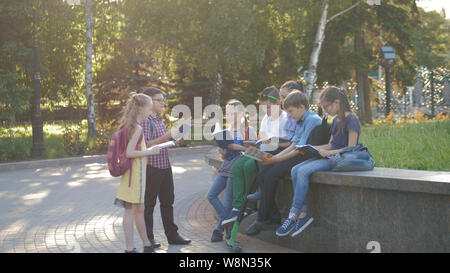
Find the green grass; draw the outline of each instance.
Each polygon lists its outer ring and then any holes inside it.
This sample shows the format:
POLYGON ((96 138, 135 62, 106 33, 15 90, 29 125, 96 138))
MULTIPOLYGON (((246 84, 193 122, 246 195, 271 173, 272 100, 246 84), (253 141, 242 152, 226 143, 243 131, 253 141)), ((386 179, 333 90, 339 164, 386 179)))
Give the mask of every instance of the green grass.
MULTIPOLYGON (((20 126, 9 128, 0 128, 0 162, 18 161, 25 160, 31 160, 30 156, 32 144, 32 128, 30 124, 25 126, 20 126)), ((65 151, 63 143, 63 138, 64 124, 58 123, 53 123, 49 124, 44 124, 44 144, 46 155, 43 157, 34 159, 51 159, 68 157, 72 156, 65 151)), ((65 125, 68 127, 77 127, 75 123, 70 125, 65 125)), ((82 133, 83 131, 85 136, 87 129, 82 128, 82 133)))
POLYGON ((366 145, 372 153, 377 167, 382 167, 423 170, 450 171, 450 120, 445 120, 437 121, 424 121, 417 123, 413 121, 404 121, 393 124, 376 124, 363 127, 360 138, 360 142, 366 145))

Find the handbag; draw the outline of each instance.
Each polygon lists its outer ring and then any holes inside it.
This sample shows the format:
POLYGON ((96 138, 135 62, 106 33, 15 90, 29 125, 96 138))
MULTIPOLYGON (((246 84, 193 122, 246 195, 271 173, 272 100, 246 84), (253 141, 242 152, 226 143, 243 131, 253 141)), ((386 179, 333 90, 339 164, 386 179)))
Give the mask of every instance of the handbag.
POLYGON ((332 167, 331 171, 339 171, 343 172, 354 171, 366 171, 371 170, 375 167, 375 163, 369 150, 366 146, 362 144, 357 144, 359 145, 344 148, 337 154, 333 157, 332 167))

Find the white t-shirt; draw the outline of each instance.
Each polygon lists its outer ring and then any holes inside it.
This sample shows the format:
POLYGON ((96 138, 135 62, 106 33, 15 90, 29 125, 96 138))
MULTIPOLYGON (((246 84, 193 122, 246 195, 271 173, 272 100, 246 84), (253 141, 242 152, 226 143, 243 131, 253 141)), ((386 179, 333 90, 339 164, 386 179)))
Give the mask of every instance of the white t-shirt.
MULTIPOLYGON (((264 133, 269 138, 275 137, 282 138, 288 138, 288 134, 285 130, 285 125, 288 119, 288 114, 284 111, 282 109, 281 115, 277 118, 279 119, 274 120, 266 114, 261 122, 259 134, 264 133)), ((261 150, 264 151, 272 151, 278 149, 272 145, 268 144, 262 144, 261 146, 261 150)))

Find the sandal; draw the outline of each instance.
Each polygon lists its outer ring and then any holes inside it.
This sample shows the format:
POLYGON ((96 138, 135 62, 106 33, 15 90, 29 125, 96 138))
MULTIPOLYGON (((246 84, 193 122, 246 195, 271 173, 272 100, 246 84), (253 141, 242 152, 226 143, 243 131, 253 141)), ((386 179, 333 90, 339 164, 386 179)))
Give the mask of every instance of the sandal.
POLYGON ((132 248, 134 249, 130 251, 125 250, 125 253, 138 253, 137 249, 136 248, 132 248))

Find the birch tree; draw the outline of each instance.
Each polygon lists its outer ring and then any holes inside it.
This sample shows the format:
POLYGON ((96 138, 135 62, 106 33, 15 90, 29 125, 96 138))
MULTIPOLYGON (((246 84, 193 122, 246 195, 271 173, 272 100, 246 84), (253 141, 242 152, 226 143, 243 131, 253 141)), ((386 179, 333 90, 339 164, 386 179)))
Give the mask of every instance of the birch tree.
POLYGON ((328 12, 329 6, 329 0, 323 0, 322 3, 321 15, 317 29, 313 48, 312 52, 310 56, 309 66, 305 76, 306 86, 306 94, 311 101, 311 95, 313 88, 313 86, 317 79, 317 67, 322 46, 322 44, 325 38, 325 31, 327 23, 328 23, 335 18, 358 6, 362 2, 360 0, 349 7, 339 12, 327 19, 328 12))
POLYGON ((85 74, 86 86, 86 93, 88 117, 87 116, 88 124, 88 137, 96 137, 96 119, 94 103, 94 96, 92 86, 93 81, 92 78, 92 58, 93 40, 94 20, 94 16, 95 0, 86 0, 85 3, 86 29, 86 70, 85 74))

